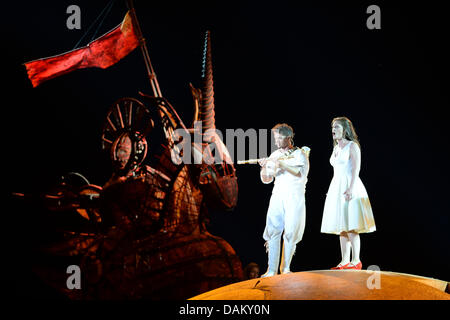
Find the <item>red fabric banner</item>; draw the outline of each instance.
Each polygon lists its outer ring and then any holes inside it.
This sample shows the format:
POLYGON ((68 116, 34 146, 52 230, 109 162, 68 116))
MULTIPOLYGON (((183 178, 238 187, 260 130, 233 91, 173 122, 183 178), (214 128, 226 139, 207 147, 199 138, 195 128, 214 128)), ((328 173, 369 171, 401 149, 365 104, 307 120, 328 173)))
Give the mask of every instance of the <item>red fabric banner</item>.
POLYGON ((86 46, 72 51, 51 57, 36 60, 24 63, 28 76, 34 88, 45 81, 70 72, 79 69, 91 67, 107 68, 116 63, 127 55, 139 45, 139 40, 133 27, 131 17, 129 11, 121 24, 109 32, 97 39, 91 42, 86 46))

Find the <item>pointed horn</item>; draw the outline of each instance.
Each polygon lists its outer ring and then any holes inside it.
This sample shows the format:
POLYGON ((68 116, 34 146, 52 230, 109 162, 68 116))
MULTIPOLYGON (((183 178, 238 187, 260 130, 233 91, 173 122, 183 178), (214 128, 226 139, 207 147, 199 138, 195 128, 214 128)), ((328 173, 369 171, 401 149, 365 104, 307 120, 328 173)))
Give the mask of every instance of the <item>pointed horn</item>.
POLYGON ((210 31, 206 31, 205 43, 204 48, 203 58, 202 75, 202 96, 200 110, 200 119, 202 122, 202 126, 205 131, 209 129, 215 129, 215 116, 214 95, 213 82, 212 65, 211 50, 210 31))

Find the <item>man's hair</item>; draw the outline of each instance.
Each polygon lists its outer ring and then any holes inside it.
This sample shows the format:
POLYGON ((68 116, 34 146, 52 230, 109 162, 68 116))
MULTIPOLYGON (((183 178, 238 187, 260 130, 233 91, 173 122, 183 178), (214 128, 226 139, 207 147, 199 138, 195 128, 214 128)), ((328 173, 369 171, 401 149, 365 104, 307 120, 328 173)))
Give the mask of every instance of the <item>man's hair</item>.
POLYGON ((280 123, 276 125, 271 129, 276 131, 281 135, 293 138, 294 136, 294 132, 292 127, 285 123, 280 123))

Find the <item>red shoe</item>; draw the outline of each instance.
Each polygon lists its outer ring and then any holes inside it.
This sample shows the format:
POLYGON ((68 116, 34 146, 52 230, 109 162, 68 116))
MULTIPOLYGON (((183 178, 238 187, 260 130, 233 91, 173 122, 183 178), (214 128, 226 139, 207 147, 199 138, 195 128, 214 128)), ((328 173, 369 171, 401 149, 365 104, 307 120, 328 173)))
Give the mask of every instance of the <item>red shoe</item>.
POLYGON ((350 263, 345 267, 343 268, 346 269, 350 269, 361 270, 362 268, 362 264, 360 261, 359 263, 355 265, 350 263))
POLYGON ((342 265, 341 263, 339 264, 335 267, 332 267, 331 270, 339 270, 346 269, 346 267, 347 267, 351 264, 349 263, 348 263, 344 265, 342 265))

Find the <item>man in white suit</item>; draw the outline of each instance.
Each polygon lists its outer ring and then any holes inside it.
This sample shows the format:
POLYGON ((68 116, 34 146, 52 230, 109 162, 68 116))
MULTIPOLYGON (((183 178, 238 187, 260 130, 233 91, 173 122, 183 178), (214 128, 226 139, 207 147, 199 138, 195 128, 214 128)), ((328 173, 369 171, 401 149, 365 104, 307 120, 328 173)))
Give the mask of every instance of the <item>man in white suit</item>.
POLYGON ((260 176, 263 183, 268 184, 275 180, 274 185, 267 214, 266 225, 263 236, 266 241, 266 248, 268 252, 268 268, 266 273, 260 277, 265 277, 277 275, 280 256, 281 235, 283 234, 283 251, 281 260, 280 271, 282 274, 290 272, 290 263, 295 252, 296 244, 302 239, 305 226, 305 216, 306 212, 305 201, 305 190, 309 168, 309 147, 300 148, 294 147, 293 140, 294 133, 292 128, 286 124, 278 124, 271 129, 275 139, 275 143, 278 149, 271 154, 269 158, 263 159, 259 161, 261 168, 260 176))

